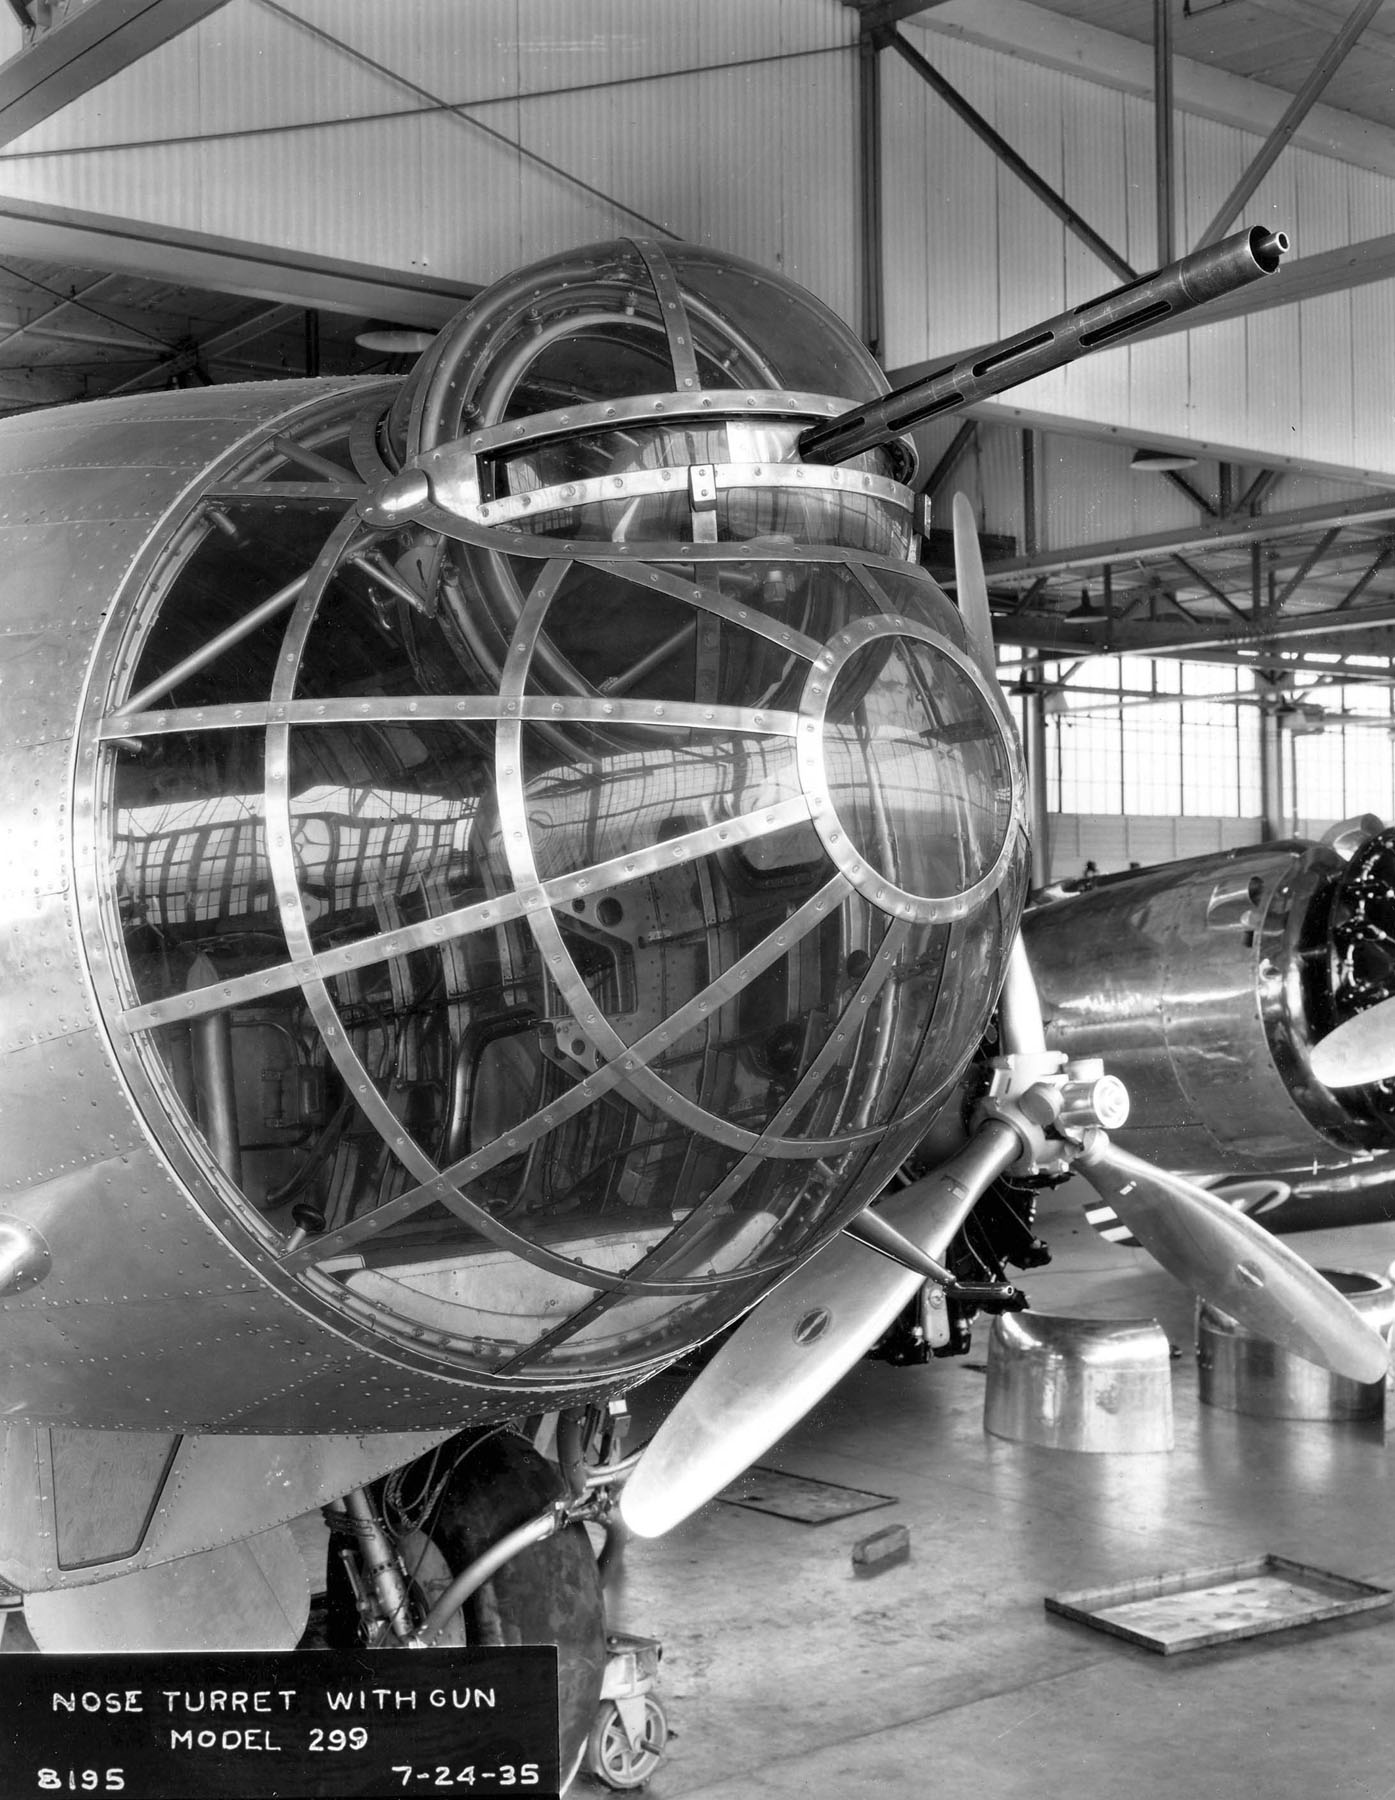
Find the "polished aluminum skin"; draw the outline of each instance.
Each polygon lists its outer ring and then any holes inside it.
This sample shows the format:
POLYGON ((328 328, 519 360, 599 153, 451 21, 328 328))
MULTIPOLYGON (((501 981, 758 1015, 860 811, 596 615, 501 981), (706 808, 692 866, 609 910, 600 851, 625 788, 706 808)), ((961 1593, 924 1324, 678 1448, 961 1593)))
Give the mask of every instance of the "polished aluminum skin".
POLYGON ((1173 1447, 1170 1345, 1156 1320, 1100 1320, 1028 1312, 995 1318, 989 1338, 984 1425, 992 1435, 1049 1449, 1096 1453, 1167 1452, 1173 1447))
POLYGON ((554 259, 482 296, 404 386, 335 382, 182 392, 28 416, 0 427, 8 501, 0 606, 8 641, 9 796, 4 1215, 13 1222, 2 1387, 9 1419, 40 1427, 281 1435, 436 1429, 614 1393, 721 1328, 866 1204, 952 1091, 986 1023, 1024 892, 1023 773, 1002 699, 967 650, 957 612, 914 562, 913 502, 888 454, 806 471, 793 449, 800 432, 885 386, 851 333, 794 284, 706 251, 621 243, 554 259))
MULTIPOLYGON (((1251 1416, 1340 1422, 1384 1420, 1389 1374, 1371 1381, 1359 1381, 1326 1369, 1245 1328, 1223 1310, 1204 1301, 1197 1308, 1198 1394, 1205 1404, 1251 1416)), ((1395 1323, 1395 1286, 1389 1278, 1349 1269, 1319 1271, 1388 1343, 1395 1323)))
MULTIPOLYGON (((1031 909, 1023 930, 1043 999, 1050 1045, 1072 1054, 1087 1046, 1126 1082, 1133 1102, 1128 1126, 1116 1134, 1120 1144, 1170 1168, 1235 1176, 1341 1167, 1356 1155, 1382 1151, 1392 1143, 1392 1098, 1381 1085, 1337 1093, 1320 1082, 1312 1067, 1313 1049, 1341 1014, 1354 949, 1346 943, 1346 861, 1329 845, 1291 842, 1253 847, 1105 879, 1096 887, 1031 909)), ((1373 926, 1357 948, 1368 955, 1378 950, 1373 926)))

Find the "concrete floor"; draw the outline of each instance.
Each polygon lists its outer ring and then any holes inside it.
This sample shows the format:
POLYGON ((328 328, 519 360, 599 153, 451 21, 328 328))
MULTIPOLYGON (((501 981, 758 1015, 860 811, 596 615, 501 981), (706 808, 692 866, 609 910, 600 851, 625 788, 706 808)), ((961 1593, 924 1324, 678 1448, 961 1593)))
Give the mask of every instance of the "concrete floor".
MULTIPOLYGON (((1036 1310, 1091 1317, 1157 1318, 1182 1354, 1172 1368, 1176 1446, 1170 1454, 1097 1455, 1035 1449, 988 1436, 982 1426, 987 1326, 981 1321, 971 1357, 905 1370, 865 1362, 762 1463, 807 1476, 897 1496, 895 1506, 811 1527, 715 1501, 664 1540, 630 1545, 611 1602, 611 1625, 663 1639, 661 1694, 675 1735, 648 1792, 658 1800, 814 1800, 815 1796, 971 1794, 978 1800, 1069 1795, 1072 1800, 1149 1800, 1207 1794, 1221 1800, 1395 1797, 1395 1609, 1167 1658, 1045 1612, 1043 1596, 1274 1554, 1395 1589, 1395 1494, 1383 1427, 1253 1419, 1198 1404, 1191 1298, 1142 1254, 1099 1242, 1074 1206, 1055 1202, 1041 1223, 1056 1260, 1024 1279, 1036 1310), (870 1579, 852 1574, 852 1544, 893 1522, 910 1528, 911 1560, 870 1579)), ((1383 1272, 1395 1255, 1395 1225, 1290 1240, 1316 1265, 1383 1272)), ((659 1383, 635 1398, 638 1442, 678 1385, 659 1383)), ((584 1777, 574 1792, 602 1791, 584 1777)))

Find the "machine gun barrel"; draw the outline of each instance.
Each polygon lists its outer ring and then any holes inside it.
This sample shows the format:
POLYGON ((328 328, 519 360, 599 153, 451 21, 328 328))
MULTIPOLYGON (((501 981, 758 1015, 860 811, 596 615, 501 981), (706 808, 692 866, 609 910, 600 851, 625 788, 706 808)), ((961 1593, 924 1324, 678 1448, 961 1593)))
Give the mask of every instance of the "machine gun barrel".
POLYGON ((1255 226, 1011 337, 972 351, 953 362, 877 400, 810 428, 798 441, 804 462, 834 464, 882 443, 935 416, 984 399, 1098 349, 1111 346, 1166 318, 1184 313, 1276 271, 1290 244, 1285 234, 1255 226))

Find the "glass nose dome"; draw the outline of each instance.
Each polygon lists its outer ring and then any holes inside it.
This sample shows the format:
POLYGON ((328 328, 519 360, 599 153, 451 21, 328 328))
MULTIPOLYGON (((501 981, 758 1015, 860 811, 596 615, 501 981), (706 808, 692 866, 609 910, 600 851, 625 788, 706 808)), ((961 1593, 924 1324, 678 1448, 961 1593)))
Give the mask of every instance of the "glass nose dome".
POLYGON ((940 1107, 982 1034, 1023 899, 1021 763, 1001 699, 966 657, 957 613, 913 561, 912 499, 883 453, 830 469, 800 462, 799 433, 885 385, 847 328, 790 282, 703 250, 624 245, 581 251, 515 276, 466 309, 386 412, 338 395, 217 476, 217 507, 196 500, 174 557, 120 608, 121 655, 97 731, 118 746, 108 795, 109 932, 126 968, 126 1002, 116 1022, 149 1066, 154 1130, 200 1151, 195 1197, 304 1303, 484 1384, 563 1388, 628 1376, 712 1335, 873 1196, 940 1107), (368 491, 346 507, 340 492, 356 474, 368 491))

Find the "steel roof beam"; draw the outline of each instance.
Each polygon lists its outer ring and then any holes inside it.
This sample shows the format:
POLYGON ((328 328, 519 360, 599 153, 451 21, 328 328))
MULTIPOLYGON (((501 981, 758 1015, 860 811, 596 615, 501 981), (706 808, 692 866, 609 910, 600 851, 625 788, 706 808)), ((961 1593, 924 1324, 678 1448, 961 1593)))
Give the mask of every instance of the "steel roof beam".
POLYGON ((0 145, 10 142, 225 5, 227 0, 90 0, 86 6, 70 11, 62 23, 35 39, 32 44, 0 66, 0 145))
POLYGON ((843 0, 844 6, 859 14, 862 32, 875 32, 892 27, 900 21, 943 4, 945 0, 843 0))
POLYGON ((1112 634, 1053 618, 1008 617, 994 613, 994 635, 1000 642, 1024 646, 1066 657, 1190 655, 1201 651, 1259 649, 1315 638, 1395 626, 1394 602, 1343 611, 1333 609, 1283 620, 1267 615, 1262 623, 1231 625, 1187 633, 1148 621, 1122 622, 1112 634))
MULTIPOLYGON (((209 360, 216 360, 302 317, 302 308, 287 305, 269 307, 248 320, 219 332, 196 344, 198 360, 206 365, 209 360)), ((183 363, 186 353, 173 351, 139 373, 113 386, 102 388, 102 397, 111 397, 159 385, 168 379, 175 368, 183 363)))
POLYGON ((1384 0, 1362 0, 1342 25, 1238 183, 1227 196, 1194 248, 1200 249, 1221 240, 1284 149, 1380 7, 1384 0))
POLYGON ((1336 526, 1341 527, 1395 518, 1395 494, 1384 493, 1360 499, 1326 503, 1288 511, 1198 525, 1186 531, 1159 531, 1130 538, 1083 545, 988 563, 985 572, 990 579, 1016 575, 1046 575, 1245 543, 1336 526))
POLYGON ((923 491, 932 506, 961 458, 977 435, 978 423, 969 418, 960 424, 952 440, 925 482, 923 491))
POLYGON ((1370 565, 1339 602, 1336 610, 1345 611, 1365 590, 1379 573, 1388 565, 1395 552, 1395 543, 1387 543, 1370 565))
POLYGON ((1306 579, 1316 565, 1324 559, 1340 534, 1340 527, 1334 527, 1327 530, 1312 549, 1303 557, 1294 573, 1275 597, 1275 610, 1281 610, 1293 594, 1306 579))
POLYGON ((1299 256, 1286 263, 1268 279, 1207 303, 1205 311, 1141 330, 1130 339, 1131 344, 1150 341, 1182 329, 1199 328, 1228 319, 1251 316, 1270 309, 1332 294, 1395 276, 1395 233, 1319 253, 1299 256))
POLYGON ((481 290, 478 285, 174 228, 150 222, 50 206, 0 195, 0 232, 8 254, 127 274, 296 306, 389 319, 395 323, 436 330, 481 290))
POLYGON ((1235 514, 1244 514, 1258 507, 1282 478, 1286 471, 1274 468, 1261 469, 1235 504, 1232 510, 1235 514))
POLYGON ((1218 586, 1203 572, 1185 557, 1179 554, 1174 554, 1171 560, 1182 570, 1189 580, 1195 582, 1225 607, 1235 617, 1243 619, 1247 617, 1243 610, 1218 586))
MULTIPOLYGON (((1166 318, 1129 336, 1131 346, 1150 342, 1183 330, 1202 330, 1211 325, 1326 296, 1395 277, 1395 237, 1395 233, 1287 261, 1271 276, 1206 303, 1202 310, 1166 318)), ((930 359, 888 370, 888 378, 896 387, 954 363, 979 345, 957 347, 930 359)), ((1056 429, 1080 429, 1078 420, 1060 420, 1056 429)), ((982 404, 981 416, 994 417, 992 402, 982 404)), ((1235 450, 1233 454, 1246 457, 1246 451, 1235 450)))
POLYGON ((894 49, 968 127, 1030 191, 1060 219, 1064 225, 1125 281, 1137 279, 1137 271, 1054 189, 912 44, 893 28, 876 35, 878 46, 894 49))
POLYGON ((1220 516, 1216 507, 1182 475, 1176 470, 1164 470, 1165 478, 1180 491, 1204 514, 1213 518, 1220 516))

